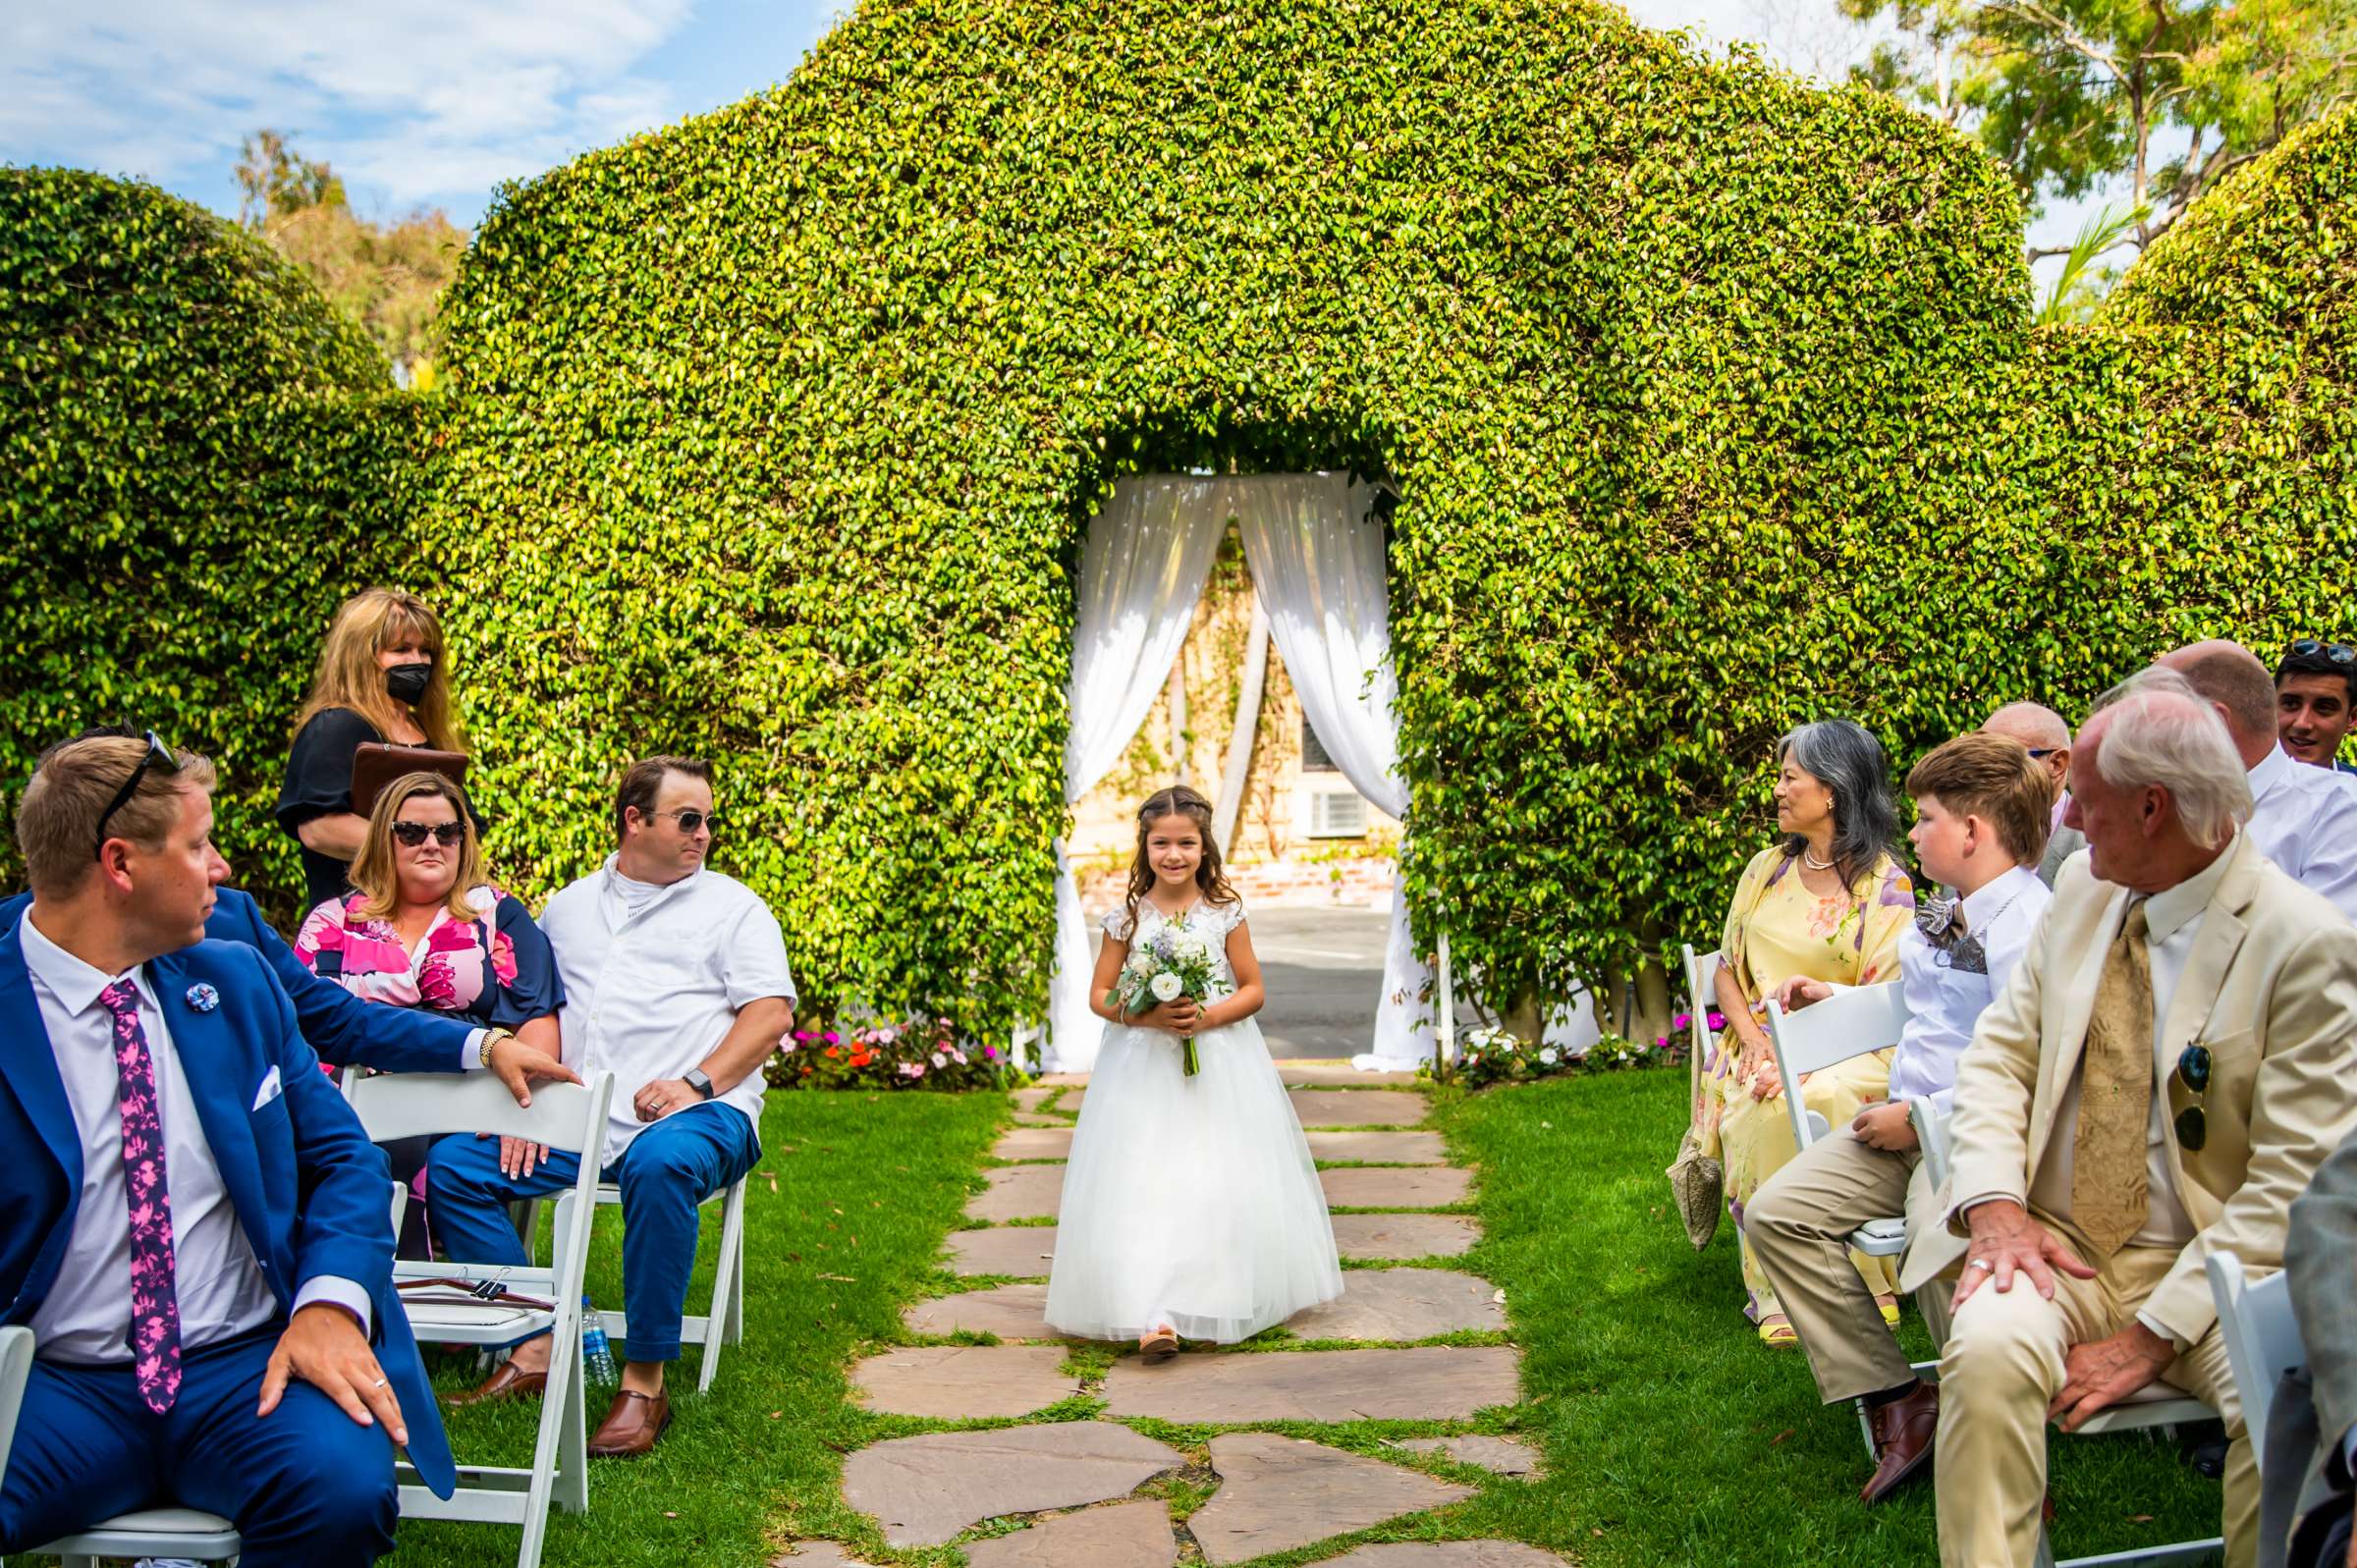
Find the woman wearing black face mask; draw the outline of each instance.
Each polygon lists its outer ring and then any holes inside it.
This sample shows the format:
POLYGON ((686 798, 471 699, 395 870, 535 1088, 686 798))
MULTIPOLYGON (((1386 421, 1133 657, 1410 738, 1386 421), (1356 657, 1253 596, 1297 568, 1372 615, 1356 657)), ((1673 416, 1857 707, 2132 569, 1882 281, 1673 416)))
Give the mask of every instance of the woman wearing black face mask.
POLYGON ((366 820, 352 810, 353 762, 360 745, 383 742, 460 752, 466 747, 449 688, 443 636, 437 617, 421 598, 404 591, 372 587, 342 605, 323 644, 312 689, 296 726, 292 750, 276 813, 280 825, 301 841, 308 907, 339 896, 348 889, 347 868, 365 840, 366 820))

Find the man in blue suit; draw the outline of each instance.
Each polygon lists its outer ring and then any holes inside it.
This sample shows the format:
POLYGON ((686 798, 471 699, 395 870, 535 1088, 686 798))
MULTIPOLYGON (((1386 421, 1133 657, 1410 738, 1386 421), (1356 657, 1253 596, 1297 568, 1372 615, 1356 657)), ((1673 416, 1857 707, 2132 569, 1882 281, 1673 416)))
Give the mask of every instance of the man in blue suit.
POLYGON ((169 1500, 228 1516, 240 1530, 247 1568, 366 1565, 391 1548, 397 1508, 391 1446, 405 1445, 426 1485, 447 1496, 455 1466, 392 1279, 387 1166, 302 1039, 294 1008, 264 960, 248 947, 200 939, 226 867, 211 847, 210 764, 160 744, 101 736, 67 742, 45 755, 16 814, 33 900, 0 928, 0 1322, 32 1327, 37 1353, 0 1495, 0 1553, 21 1551, 113 1514, 169 1500))

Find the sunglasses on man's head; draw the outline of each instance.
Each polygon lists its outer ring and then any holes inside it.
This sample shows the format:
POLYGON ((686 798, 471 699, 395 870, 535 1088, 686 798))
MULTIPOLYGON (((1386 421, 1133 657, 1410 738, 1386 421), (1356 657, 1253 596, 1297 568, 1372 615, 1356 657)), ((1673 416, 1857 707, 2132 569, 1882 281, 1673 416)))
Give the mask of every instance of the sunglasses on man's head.
POLYGON ((98 821, 93 852, 94 858, 102 853, 107 837, 106 828, 112 817, 133 798, 146 773, 151 769, 166 775, 176 775, 182 770, 177 756, 153 730, 145 730, 146 750, 130 776, 115 793, 98 821))
POLYGON ((2322 655, 2328 662, 2337 665, 2357 664, 2357 648, 2345 643, 2327 642, 2309 638, 2303 638, 2290 643, 2286 657, 2306 659, 2322 655))
POLYGON ((452 847, 463 841, 466 830, 465 825, 457 822, 433 825, 405 821, 396 821, 392 826, 393 835, 404 846, 414 847, 422 845, 430 835, 442 847, 452 847))

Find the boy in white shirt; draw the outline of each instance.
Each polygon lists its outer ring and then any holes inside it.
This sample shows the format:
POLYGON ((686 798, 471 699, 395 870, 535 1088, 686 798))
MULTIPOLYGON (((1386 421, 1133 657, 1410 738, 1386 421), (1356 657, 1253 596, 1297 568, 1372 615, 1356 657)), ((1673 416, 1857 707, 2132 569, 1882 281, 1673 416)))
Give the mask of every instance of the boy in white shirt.
MULTIPOLYGON (((1938 1390, 1917 1379, 1849 1260, 1847 1237, 1863 1223, 1902 1214, 1920 1154, 1905 1101, 1922 1095, 1945 1112, 1952 1095, 1956 1066, 1982 1011, 2011 978, 2052 893, 2036 873, 2048 837, 2055 787, 2053 776, 2010 737, 1976 731, 1947 742, 1920 760, 1905 782, 1919 814, 1910 836, 1926 877, 1953 890, 1953 897, 1934 897, 1900 939, 1900 979, 1910 1015, 1891 1064, 1891 1100, 1864 1108, 1849 1126, 1816 1142, 1773 1177, 1746 1207, 1743 1229, 1798 1334, 1827 1404, 1866 1400, 1878 1465, 1860 1494, 1868 1505, 1880 1501, 1929 1463, 1937 1431, 1938 1390)), ((1778 999, 1787 1010, 1826 999, 1835 987, 1797 978, 1781 988, 1778 999)))

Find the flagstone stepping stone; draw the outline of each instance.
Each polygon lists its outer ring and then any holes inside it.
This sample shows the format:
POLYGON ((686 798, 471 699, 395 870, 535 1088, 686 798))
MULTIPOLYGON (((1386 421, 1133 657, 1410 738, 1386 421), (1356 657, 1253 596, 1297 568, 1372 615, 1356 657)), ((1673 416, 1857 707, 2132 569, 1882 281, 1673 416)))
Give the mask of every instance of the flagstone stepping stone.
POLYGON ((1139 1500, 1055 1516, 1015 1534, 970 1542, 964 1548, 969 1568, 1171 1568, 1178 1552, 1166 1504, 1157 1498, 1139 1500))
POLYGON ((1152 1366, 1133 1356, 1116 1361, 1105 1380, 1106 1415, 1117 1417, 1152 1417, 1186 1423, 1237 1423, 1274 1421, 1463 1420, 1485 1406, 1514 1403, 1518 1396, 1517 1352, 1509 1347, 1426 1347, 1421 1348, 1223 1354, 1193 1353, 1152 1366))
POLYGON ((1089 1075, 1084 1072, 1075 1073, 1068 1072, 1052 1072, 1041 1075, 1036 1081, 1038 1085, 1049 1087, 1065 1087, 1085 1086, 1089 1075))
POLYGON ((1480 1241, 1479 1225, 1469 1217, 1421 1214, 1334 1215, 1330 1222, 1341 1254, 1345 1258, 1375 1261, 1396 1261, 1459 1256, 1480 1241))
POLYGON ((1453 1437, 1398 1439, 1392 1445, 1407 1451, 1422 1453, 1440 1453, 1458 1462, 1475 1465, 1502 1475, 1528 1480, 1535 1478, 1539 1468, 1539 1456, 1530 1446, 1517 1440, 1479 1434, 1453 1437))
POLYGON ((1090 1421, 926 1434, 884 1441, 850 1454, 844 1466, 843 1490, 850 1507, 876 1517, 888 1543, 897 1548, 945 1543, 970 1525, 995 1516, 1074 1507, 1128 1495, 1138 1485, 1184 1464, 1181 1453, 1114 1423, 1090 1421))
POLYGON ((1471 1172, 1457 1167, 1432 1166, 1424 1167, 1359 1167, 1324 1170, 1318 1173, 1329 1205, 1335 1207, 1383 1208, 1434 1208, 1465 1202, 1471 1190, 1471 1172))
POLYGON ((1053 1088, 1045 1085, 1036 1085, 1014 1091, 1014 1101, 1018 1111, 1035 1113, 1054 1092, 1053 1088))
POLYGON ((903 1322, 912 1334, 946 1336, 961 1331, 988 1332, 1005 1339, 1047 1339, 1055 1336, 1044 1321, 1046 1285, 1033 1283, 1009 1285, 919 1301, 904 1312, 903 1322))
POLYGON ((1460 1331, 1503 1331, 1507 1325, 1504 1310, 1494 1299, 1494 1287, 1486 1280, 1461 1272, 1427 1269, 1352 1270, 1343 1274, 1344 1294, 1339 1299, 1297 1314, 1285 1326, 1304 1339, 1414 1340, 1460 1331))
POLYGON ((1502 1541, 1472 1541, 1444 1542, 1402 1542, 1368 1545, 1321 1564, 1318 1568, 1564 1568, 1566 1560, 1527 1544, 1502 1541))
POLYGON ((1303 1089, 1291 1091, 1288 1097, 1303 1127, 1411 1126, 1424 1121, 1428 1108, 1426 1100, 1419 1094, 1390 1090, 1358 1091, 1303 1089))
POLYGON ((1073 1090, 1067 1092, 1059 1102, 1049 1108, 1052 1114, 1067 1117, 1076 1117, 1080 1113, 1085 1097, 1085 1090, 1073 1090))
POLYGON ((1337 1087, 1412 1087, 1420 1080, 1414 1071, 1360 1071, 1350 1066, 1346 1060, 1318 1059, 1277 1061, 1281 1081, 1289 1086, 1337 1087))
POLYGON ((1071 1126, 1060 1124, 1052 1127, 1021 1126, 1001 1135, 992 1152, 998 1159, 1027 1161, 1063 1161, 1069 1157, 1072 1135, 1071 1126))
POLYGON ((1306 1134, 1313 1159, 1328 1162, 1357 1162, 1403 1164, 1441 1164, 1448 1159, 1442 1137, 1439 1133, 1419 1131, 1364 1131, 1343 1132, 1317 1131, 1306 1134))
MULTIPOLYGON (((1209 1443, 1212 1465, 1223 1481, 1209 1503, 1188 1518, 1189 1528, 1210 1564, 1235 1563, 1372 1527, 1388 1519, 1441 1507, 1474 1494, 1474 1488, 1445 1483, 1384 1462, 1305 1440, 1250 1432, 1214 1436, 1209 1443)), ((1220 1359, 1263 1360, 1271 1357, 1247 1355, 1220 1359)))
POLYGON ((996 1222, 1024 1217, 1051 1217, 1058 1215, 1065 1171, 1061 1165, 1028 1165, 990 1169, 984 1173, 990 1190, 972 1197, 963 1211, 968 1217, 996 1222))
POLYGON ((900 1348, 857 1361, 849 1379, 862 1391, 857 1402, 871 1411, 939 1419, 1002 1419, 1028 1415, 1079 1391, 1079 1379, 1058 1371, 1066 1352, 1055 1346, 933 1346, 900 1348))
POLYGON ((947 1238, 954 1271, 961 1275, 1006 1275, 1021 1278, 1044 1277, 1049 1274, 1058 1232, 1054 1226, 1023 1226, 951 1232, 947 1238))

